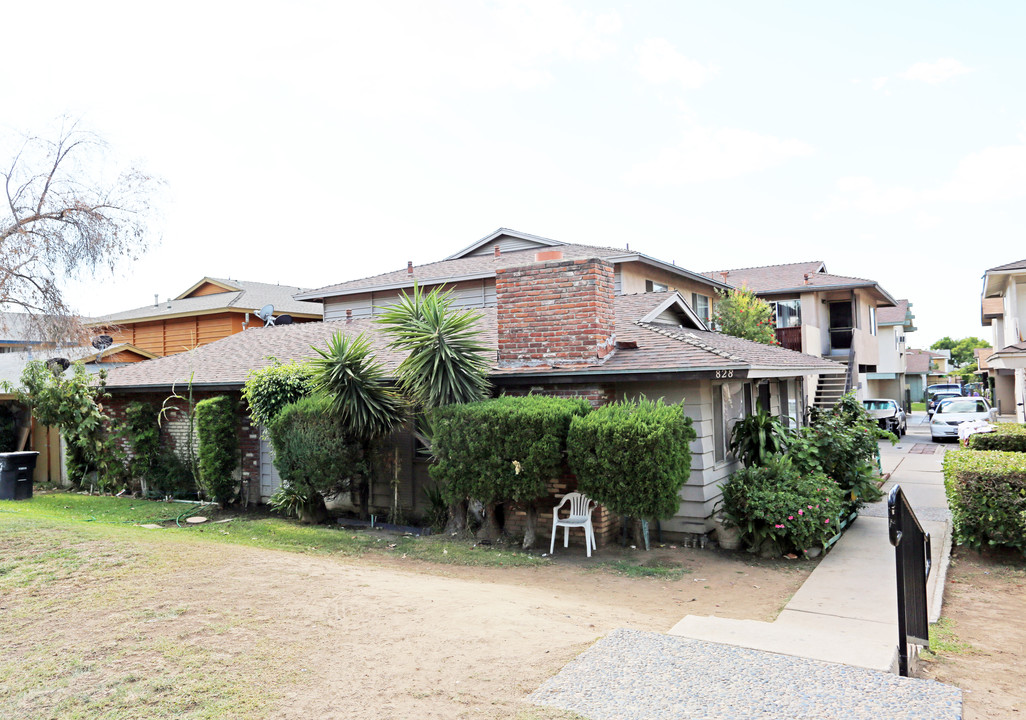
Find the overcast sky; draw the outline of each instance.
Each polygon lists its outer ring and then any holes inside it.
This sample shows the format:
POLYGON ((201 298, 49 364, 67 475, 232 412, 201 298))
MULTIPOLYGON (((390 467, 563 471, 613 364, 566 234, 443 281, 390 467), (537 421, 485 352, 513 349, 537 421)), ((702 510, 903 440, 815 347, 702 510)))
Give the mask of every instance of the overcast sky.
POLYGON ((987 268, 1026 257, 1026 2, 1004 2, 589 2, 211 2, 201 3, 21 3, 5 7, 0 130, 42 132, 68 113, 105 138, 120 156, 167 180, 168 198, 160 243, 139 261, 70 291, 77 310, 92 315, 137 307, 179 293, 206 275, 315 287, 438 260, 503 226, 566 241, 631 248, 697 271, 823 259, 831 273, 875 279, 896 298, 910 298, 919 329, 908 342, 924 348, 941 336, 990 335, 979 323, 981 275, 987 268))

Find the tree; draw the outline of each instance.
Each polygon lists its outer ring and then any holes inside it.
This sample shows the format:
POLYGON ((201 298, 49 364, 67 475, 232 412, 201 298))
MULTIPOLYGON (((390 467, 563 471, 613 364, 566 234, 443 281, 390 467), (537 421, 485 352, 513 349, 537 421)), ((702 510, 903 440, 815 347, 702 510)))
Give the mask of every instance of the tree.
POLYGON ((715 329, 725 334, 771 345, 779 345, 772 321, 773 309, 767 302, 757 297, 755 293, 746 287, 736 289, 721 293, 714 316, 715 329))
POLYGON ((968 337, 956 340, 949 336, 945 336, 931 345, 930 350, 950 350, 952 363, 957 368, 973 362, 974 358, 974 350, 978 348, 987 348, 991 347, 990 343, 977 337, 968 337))
POLYGON ((76 123, 65 123, 54 140, 32 135, 21 139, 9 163, 0 167, 4 193, 0 215, 0 306, 16 306, 36 316, 38 328, 51 340, 65 340, 79 329, 61 289, 61 281, 86 273, 92 275, 103 265, 112 270, 120 259, 135 259, 149 244, 155 192, 162 182, 131 167, 116 173, 106 172, 107 145, 95 135, 79 130, 76 123))

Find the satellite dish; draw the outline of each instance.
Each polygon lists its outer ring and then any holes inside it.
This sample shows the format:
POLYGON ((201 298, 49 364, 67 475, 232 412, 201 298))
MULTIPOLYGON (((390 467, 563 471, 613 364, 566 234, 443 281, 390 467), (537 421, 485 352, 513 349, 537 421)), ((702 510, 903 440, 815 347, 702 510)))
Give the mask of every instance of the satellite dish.
POLYGON ((273 316, 274 308, 272 304, 267 304, 254 314, 265 322, 265 327, 275 325, 275 320, 273 316))
POLYGON ((274 319, 274 323, 276 326, 287 325, 293 324, 293 319, 291 315, 287 314, 283 314, 274 319))
POLYGON ((59 375, 70 367, 70 362, 67 358, 59 357, 55 357, 45 361, 46 366, 56 375, 59 375))
POLYGON ((101 352, 111 346, 113 342, 113 338, 109 335, 104 334, 98 336, 91 341, 92 346, 101 352))

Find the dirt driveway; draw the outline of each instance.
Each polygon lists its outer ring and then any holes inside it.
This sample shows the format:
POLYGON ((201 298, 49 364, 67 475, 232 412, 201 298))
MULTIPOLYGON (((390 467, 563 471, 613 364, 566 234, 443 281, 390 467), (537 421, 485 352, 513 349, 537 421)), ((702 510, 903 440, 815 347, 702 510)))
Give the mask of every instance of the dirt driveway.
POLYGON ((79 559, 54 576, 22 583, 1 601, 0 628, 6 646, 0 669, 0 716, 21 717, 528 718, 564 717, 527 706, 522 698, 596 639, 617 627, 664 631, 688 613, 771 620, 800 584, 809 568, 763 564, 709 550, 663 550, 691 570, 680 579, 635 578, 586 569, 584 558, 562 565, 528 568, 445 567, 399 559, 354 560, 198 542, 163 544, 139 533, 101 538, 16 537, 20 557, 44 553, 56 543, 79 559))

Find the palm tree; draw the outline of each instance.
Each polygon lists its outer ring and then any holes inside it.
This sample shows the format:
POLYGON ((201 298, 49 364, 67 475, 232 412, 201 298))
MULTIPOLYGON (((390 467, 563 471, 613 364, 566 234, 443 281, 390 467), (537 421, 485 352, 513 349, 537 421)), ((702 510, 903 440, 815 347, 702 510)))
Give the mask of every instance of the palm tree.
MULTIPOLYGON (((384 367, 374 359, 370 342, 363 334, 353 337, 336 332, 328 342, 325 350, 314 348, 320 357, 312 361, 313 369, 313 390, 330 398, 329 411, 363 444, 365 453, 369 452, 370 443, 393 432, 406 420, 408 407, 403 398, 391 387, 384 367)), ((369 494, 368 477, 360 478, 359 489, 361 516, 366 517, 369 511, 369 494)))
MULTIPOLYGON (((411 294, 402 293, 399 302, 385 309, 377 320, 391 338, 389 349, 409 353, 396 370, 399 386, 421 411, 415 419, 417 426, 414 431, 420 441, 431 449, 429 417, 422 412, 442 405, 472 402, 486 398, 489 393, 487 347, 478 340, 479 332, 475 324, 481 316, 473 311, 454 311, 451 307, 451 292, 442 292, 439 287, 426 294, 416 284, 411 294)), ((464 499, 450 507, 449 531, 463 532, 466 528, 467 505, 464 499)), ((489 515, 495 514, 491 507, 489 515)))

